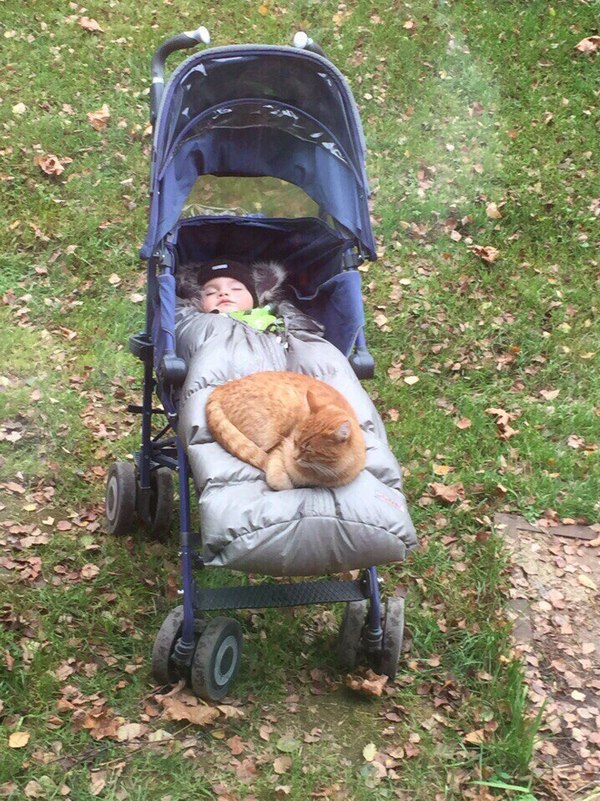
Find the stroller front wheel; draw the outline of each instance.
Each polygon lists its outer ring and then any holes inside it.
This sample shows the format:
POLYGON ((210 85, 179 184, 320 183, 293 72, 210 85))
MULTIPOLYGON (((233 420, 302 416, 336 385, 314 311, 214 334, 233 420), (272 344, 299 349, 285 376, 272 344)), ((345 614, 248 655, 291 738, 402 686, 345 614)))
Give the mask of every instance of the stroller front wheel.
POLYGON ((106 489, 105 506, 106 529, 108 533, 118 536, 122 536, 131 532, 134 525, 136 509, 136 481, 135 466, 127 462, 114 462, 108 472, 106 489))
POLYGON ((242 646, 242 631, 238 621, 225 617, 218 617, 210 620, 201 634, 196 647, 191 668, 191 686, 194 694, 205 700, 212 701, 220 700, 227 694, 237 675, 240 665, 242 646))
POLYGON ((155 640, 152 653, 152 673, 157 683, 163 686, 176 683, 180 677, 176 668, 172 663, 171 656, 181 634, 183 622, 183 606, 179 605, 170 611, 161 626, 155 640))

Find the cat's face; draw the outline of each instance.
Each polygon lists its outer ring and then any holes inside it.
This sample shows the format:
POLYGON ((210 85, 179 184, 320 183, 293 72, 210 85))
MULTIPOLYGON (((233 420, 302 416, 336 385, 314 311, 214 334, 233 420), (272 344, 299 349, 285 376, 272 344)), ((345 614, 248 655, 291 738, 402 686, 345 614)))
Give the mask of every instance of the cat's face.
POLYGON ((309 415, 304 422, 296 431, 293 438, 294 448, 294 458, 300 467, 308 467, 315 463, 323 464, 334 463, 339 460, 341 451, 352 447, 352 431, 350 423, 346 416, 338 410, 325 407, 309 415))

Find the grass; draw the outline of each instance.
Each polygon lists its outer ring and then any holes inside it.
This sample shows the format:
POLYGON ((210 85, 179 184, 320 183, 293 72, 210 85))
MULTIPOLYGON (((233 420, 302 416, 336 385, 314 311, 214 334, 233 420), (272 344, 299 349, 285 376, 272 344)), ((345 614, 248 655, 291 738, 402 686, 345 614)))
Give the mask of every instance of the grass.
POLYGON ((390 4, 315 2, 214 4, 200 21, 190 0, 150 8, 129 2, 58 7, 42 0, 26 13, 17 2, 5 2, 2 29, 7 64, 0 108, 3 204, 0 232, 0 346, 5 357, 0 372, 0 469, 4 486, 0 540, 10 563, 2 562, 0 657, 0 789, 9 800, 36 791, 37 797, 153 801, 169 798, 309 798, 449 800, 473 797, 527 798, 536 724, 527 711, 521 666, 512 660, 505 616, 506 556, 490 525, 495 511, 515 511, 533 520, 545 513, 592 523, 598 519, 599 429, 597 254, 596 60, 575 53, 576 42, 597 31, 596 13, 588 2, 483 3, 479 0, 390 4), (378 363, 377 378, 369 386, 406 473, 404 486, 423 546, 406 564, 383 569, 387 590, 409 587, 407 617, 411 646, 399 679, 381 700, 364 700, 345 691, 334 657, 338 609, 239 614, 245 633, 245 655, 236 693, 246 717, 205 730, 152 717, 151 643, 167 609, 175 602, 177 548, 130 539, 115 542, 100 534, 104 470, 137 447, 137 424, 122 411, 128 402, 138 402, 141 375, 126 348, 127 336, 143 327, 143 277, 135 254, 145 232, 149 166, 147 90, 150 52, 164 37, 203 22, 217 42, 288 42, 294 29, 308 28, 350 80, 365 124, 379 260, 363 274, 369 341, 378 363), (96 740, 59 706, 70 684, 87 710, 102 702, 125 720, 169 731, 173 738, 157 743, 96 740), (382 753, 411 745, 383 779, 362 754, 370 742, 382 753), (429 484, 462 483, 465 500, 446 508, 430 497, 429 484), (33 161, 40 152, 72 159, 61 176, 46 176, 33 161), (512 412, 517 435, 502 439, 490 407, 512 412), (281 738, 296 741, 286 773, 274 771, 281 738), (106 103, 111 110, 107 127, 96 132, 85 117, 106 103), (469 249, 472 244, 498 248, 498 260, 486 264, 469 249), (20 729, 31 735, 25 748, 6 748, 9 736, 20 729), (89 33, 75 21, 82 15, 96 19, 105 32, 89 33), (236 734, 246 746, 236 757, 228 743, 236 734), (25 535, 49 540, 20 546, 25 535), (255 767, 251 782, 244 772, 244 759, 255 767), (303 739, 314 729, 322 730, 314 744, 303 739), (86 578, 82 569, 91 563, 99 572, 86 578), (268 740, 259 735, 264 723, 273 728, 268 740), (493 202, 502 216, 488 217, 493 202))

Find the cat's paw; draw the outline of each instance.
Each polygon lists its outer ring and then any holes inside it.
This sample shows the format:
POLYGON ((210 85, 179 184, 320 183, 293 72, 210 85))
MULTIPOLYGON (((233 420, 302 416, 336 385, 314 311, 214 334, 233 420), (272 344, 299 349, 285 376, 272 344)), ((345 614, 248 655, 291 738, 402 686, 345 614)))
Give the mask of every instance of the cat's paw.
POLYGON ((281 465, 276 463, 278 460, 271 459, 267 465, 266 474, 266 481, 270 489, 277 491, 292 489, 294 487, 288 475, 281 469, 281 465))

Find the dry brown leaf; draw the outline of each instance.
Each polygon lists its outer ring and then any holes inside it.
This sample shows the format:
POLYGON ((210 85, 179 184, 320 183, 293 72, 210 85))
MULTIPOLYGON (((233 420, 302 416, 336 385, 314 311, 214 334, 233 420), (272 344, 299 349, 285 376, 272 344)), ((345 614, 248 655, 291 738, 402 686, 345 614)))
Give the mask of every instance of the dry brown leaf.
POLYGON ((587 588, 595 591, 597 590, 597 586, 595 582, 591 577, 586 574, 579 574, 578 577, 578 583, 583 586, 587 588))
POLYGON ((471 744, 478 745, 484 742, 485 738, 485 734, 483 729, 479 729, 473 731, 469 733, 463 738, 464 742, 471 744))
POLYGON ((232 755, 236 756, 242 753, 246 748, 246 746, 239 735, 235 735, 226 740, 226 743, 232 755))
POLYGON ((97 771, 92 771, 90 775, 90 793, 92 796, 96 796, 100 795, 106 786, 108 775, 108 771, 104 770, 99 770, 97 771))
POLYGON ((291 768, 292 764, 292 758, 289 756, 279 756, 274 760, 273 767, 275 774, 281 775, 287 772, 291 768))
POLYGON ((447 503, 453 503, 464 498, 464 485, 460 482, 450 485, 435 482, 428 485, 432 497, 443 501, 447 503))
POLYGON ((240 719, 245 717, 245 712, 241 709, 237 707, 230 705, 217 705, 217 708, 226 719, 240 719))
POLYGON ((25 747, 28 743, 30 739, 30 733, 23 731, 19 731, 17 732, 13 732, 9 737, 8 743, 10 748, 16 749, 25 747))
POLYGON ((499 256, 499 252, 496 248, 489 246, 472 245, 469 248, 470 251, 487 263, 492 263, 496 261, 499 256))
POLYGON ((345 680, 346 686, 355 691, 363 693, 367 695, 378 697, 382 694, 384 688, 388 681, 387 676, 377 674, 369 668, 364 676, 358 675, 348 675, 345 680))
POLYGON ((589 54, 597 52, 600 45, 600 35, 592 35, 594 36, 587 37, 580 41, 575 47, 577 51, 585 54, 589 54))
POLYGON ((459 419, 459 420, 455 422, 455 424, 459 429, 464 430, 469 428, 472 426, 472 422, 469 418, 463 417, 459 419))
POLYGON ((499 219, 503 217, 497 206, 495 202, 490 202, 486 208, 486 214, 488 218, 493 219, 499 219))
POLYGON ((46 794, 44 789, 40 783, 35 780, 32 780, 27 783, 23 789, 24 794, 28 798, 43 798, 46 794))
POLYGON ((438 464, 433 464, 433 473, 438 476, 444 477, 454 470, 454 468, 450 466, 446 465, 438 464))
POLYGON ((197 725, 208 725, 212 723, 221 715, 217 708, 200 703, 197 698, 186 692, 180 692, 177 698, 166 695, 158 698, 157 699, 165 709, 165 717, 169 720, 186 720, 197 725))
POLYGON ((131 741, 144 735, 147 731, 147 727, 139 723, 126 723, 119 727, 117 731, 117 739, 120 741, 131 741))
POLYGON ((80 572, 81 577, 85 579, 89 580, 93 578, 99 574, 100 568, 96 565, 92 563, 84 565, 80 572))
POLYGON ((109 107, 105 102, 100 109, 94 112, 87 112, 87 118, 90 124, 95 130, 100 131, 105 128, 110 117, 110 111, 109 107))
POLYGON ((61 160, 53 154, 40 154, 34 157, 34 164, 40 167, 41 170, 48 175, 54 176, 58 176, 63 173, 65 168, 64 165, 72 162, 72 158, 64 157, 61 160))
POLYGON ((104 31, 95 19, 84 16, 78 17, 77 24, 86 30, 90 32, 95 32, 104 33, 104 31))

